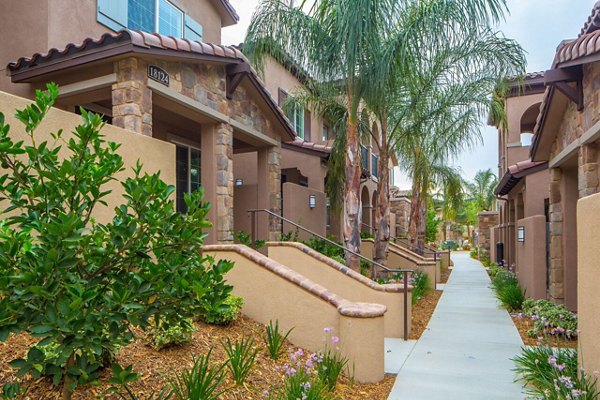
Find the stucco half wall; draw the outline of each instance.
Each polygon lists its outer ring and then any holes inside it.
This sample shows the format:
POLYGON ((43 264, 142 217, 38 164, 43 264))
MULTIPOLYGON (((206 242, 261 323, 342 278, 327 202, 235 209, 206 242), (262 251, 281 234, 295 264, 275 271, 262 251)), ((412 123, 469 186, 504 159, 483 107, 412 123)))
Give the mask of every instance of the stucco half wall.
MULTIPOLYGON (((115 142, 121 145, 117 153, 123 158, 125 170, 116 176, 117 180, 106 185, 103 189, 113 191, 104 199, 109 206, 98 205, 94 214, 99 222, 107 222, 113 218, 115 207, 123 203, 123 189, 119 181, 133 175, 132 169, 138 160, 143 164, 143 171, 150 173, 160 172, 161 178, 167 183, 175 185, 175 145, 110 125, 105 125, 101 131, 107 141, 115 142)), ((63 129, 64 138, 68 140, 75 127, 83 122, 80 115, 53 108, 35 132, 36 143, 47 141, 52 144, 50 133, 63 129)), ((0 111, 5 115, 6 121, 11 127, 10 134, 14 141, 22 140, 29 145, 30 140, 22 124, 14 116, 15 110, 22 109, 31 104, 31 100, 0 92, 0 111)), ((64 145, 60 154, 64 156, 68 154, 64 145)))
POLYGON ((544 215, 539 215, 519 220, 517 223, 518 228, 523 227, 525 234, 525 242, 519 242, 516 240, 517 266, 517 275, 520 283, 525 290, 527 296, 536 299, 546 299, 546 272, 547 268, 546 253, 546 219, 544 215))
POLYGON ((296 345, 311 351, 321 350, 324 345, 324 328, 333 328, 333 334, 339 336, 341 350, 354 368, 355 379, 360 382, 376 382, 384 379, 384 316, 387 307, 377 304, 352 302, 332 292, 276 261, 269 259, 259 252, 242 245, 211 245, 204 248, 205 255, 212 256, 216 260, 226 259, 234 262, 235 266, 226 276, 227 281, 233 285, 233 293, 244 298, 245 302, 242 312, 256 321, 265 324, 277 320, 282 330, 294 328, 289 337, 290 341, 296 345))
POLYGON ((600 243, 600 193, 579 200, 577 209, 578 289, 578 316, 580 365, 589 373, 600 370, 600 322, 600 247, 597 243, 600 243))
MULTIPOLYGON (((439 266, 435 261, 429 261, 413 253, 406 252, 404 248, 397 246, 390 246, 387 256, 387 267, 391 269, 397 269, 420 270, 426 273, 429 278, 429 288, 435 290, 438 276, 439 266)), ((361 254, 369 257, 373 252, 374 243, 372 239, 363 239, 361 243, 361 254)))
MULTIPOLYGON (((351 301, 381 304, 387 306, 387 311, 384 317, 384 337, 397 338, 403 337, 404 329, 404 285, 381 285, 369 279, 339 263, 329 258, 301 243, 289 242, 268 242, 268 256, 292 269, 300 274, 325 287, 329 290, 351 301)), ((408 334, 410 335, 411 310, 410 295, 412 288, 408 286, 407 318, 408 334)))

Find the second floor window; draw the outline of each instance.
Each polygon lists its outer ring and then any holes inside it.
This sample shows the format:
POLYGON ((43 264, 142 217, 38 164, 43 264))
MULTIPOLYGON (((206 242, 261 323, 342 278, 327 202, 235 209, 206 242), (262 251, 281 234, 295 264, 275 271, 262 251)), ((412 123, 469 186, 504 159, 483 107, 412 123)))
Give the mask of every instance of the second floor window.
POLYGON ((294 105, 291 109, 289 113, 288 118, 292 124, 293 127, 297 134, 299 138, 305 139, 304 124, 304 109, 298 105, 294 105))
POLYGON ((202 26, 187 14, 185 13, 169 0, 97 0, 98 7, 97 14, 97 21, 116 31, 126 28, 134 30, 140 30, 148 32, 157 32, 164 35, 188 39, 196 41, 202 41, 202 26))
POLYGON ((367 147, 363 145, 361 145, 361 167, 363 170, 368 171, 369 169, 369 156, 367 147))
POLYGON ((373 154, 372 157, 372 163, 371 161, 372 170, 371 172, 373 177, 377 178, 378 176, 378 158, 377 156, 373 154))

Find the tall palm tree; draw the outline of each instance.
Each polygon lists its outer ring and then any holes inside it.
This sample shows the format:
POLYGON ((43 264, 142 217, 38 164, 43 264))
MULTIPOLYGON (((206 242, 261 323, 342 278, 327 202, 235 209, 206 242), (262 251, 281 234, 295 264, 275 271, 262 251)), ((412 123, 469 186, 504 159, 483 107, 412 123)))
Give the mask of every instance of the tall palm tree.
MULTIPOLYGON (((315 0, 312 5, 305 0, 296 6, 291 1, 263 0, 259 5, 250 25, 244 48, 254 64, 260 67, 265 55, 285 54, 296 62, 312 76, 319 85, 322 93, 334 93, 342 97, 347 110, 344 161, 343 222, 343 235, 346 248, 356 253, 360 252, 360 224, 361 220, 360 181, 361 176, 359 134, 358 130, 359 108, 364 90, 363 80, 365 73, 365 67, 369 65, 369 46, 381 39, 381 33, 391 28, 398 2, 394 0, 315 0)), ((348 266, 358 269, 358 259, 348 253, 346 257, 348 266)))

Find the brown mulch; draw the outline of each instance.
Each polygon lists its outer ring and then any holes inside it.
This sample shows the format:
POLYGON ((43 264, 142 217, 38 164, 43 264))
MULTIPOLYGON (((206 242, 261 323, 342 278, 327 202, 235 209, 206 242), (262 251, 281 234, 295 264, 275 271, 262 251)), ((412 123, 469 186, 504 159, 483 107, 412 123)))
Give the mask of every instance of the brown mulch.
POLYGON ((452 271, 452 269, 447 267, 441 269, 440 280, 440 282, 438 283, 446 284, 452 271))
POLYGON ((443 292, 442 291, 432 290, 418 301, 414 306, 413 304, 411 323, 412 323, 411 334, 409 335, 409 339, 419 339, 425 330, 428 324, 440 298, 443 292))
MULTIPOLYGON (((537 337, 529 337, 528 331, 534 327, 534 323, 529 317, 520 316, 517 314, 511 314, 511 317, 525 345, 532 346, 536 346, 540 344, 537 337)), ((571 340, 554 336, 547 336, 542 339, 542 343, 552 347, 569 348, 577 348, 578 342, 576 338, 571 340)))
MULTIPOLYGON (((247 381, 245 386, 237 386, 228 373, 222 389, 229 389, 221 398, 225 400, 243 400, 262 399, 264 390, 268 390, 282 382, 283 366, 289 360, 287 354, 296 350, 290 343, 286 343, 284 355, 277 362, 270 359, 259 335, 265 327, 247 318, 243 317, 227 327, 218 327, 196 322, 197 329, 190 344, 157 351, 146 345, 142 336, 119 352, 116 361, 122 366, 133 365, 133 370, 141 375, 141 380, 130 385, 135 395, 148 395, 154 391, 160 391, 167 383, 168 378, 184 367, 191 368, 194 357, 208 352, 213 346, 212 362, 223 363, 227 356, 219 342, 228 337, 233 340, 243 337, 252 337, 259 349, 255 365, 247 381)), ((386 376, 383 381, 373 384, 358 384, 345 377, 342 378, 335 393, 337 399, 350 400, 367 399, 386 400, 394 383, 394 376, 386 376)), ((24 356, 34 340, 25 334, 11 336, 6 342, 0 344, 0 388, 6 382, 16 380, 13 369, 8 365, 9 361, 24 356)), ((60 388, 53 387, 49 379, 45 378, 34 380, 28 376, 22 383, 29 388, 24 400, 51 400, 60 399, 60 388)), ((79 387, 72 399, 95 399, 111 387, 107 382, 112 373, 108 369, 102 372, 98 385, 88 385, 79 387)))

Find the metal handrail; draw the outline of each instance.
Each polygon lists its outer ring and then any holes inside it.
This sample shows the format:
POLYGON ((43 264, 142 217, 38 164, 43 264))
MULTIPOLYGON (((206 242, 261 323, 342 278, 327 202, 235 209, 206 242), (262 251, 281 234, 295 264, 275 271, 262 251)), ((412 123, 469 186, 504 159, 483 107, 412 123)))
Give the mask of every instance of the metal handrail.
MULTIPOLYGON (((402 238, 398 238, 390 235, 390 239, 395 243, 398 241, 400 241, 411 251, 415 252, 421 256, 425 256, 426 253, 433 254, 434 261, 437 261, 439 252, 437 250, 429 248, 427 245, 425 248, 420 248, 416 246, 411 245, 406 239, 402 238)), ((371 233, 375 231, 375 228, 363 222, 362 225, 370 229, 371 233)))
MULTIPOLYGON (((404 341, 408 340, 408 273, 415 273, 415 270, 403 269, 391 269, 383 265, 360 254, 346 248, 342 245, 331 240, 308 229, 278 214, 266 209, 251 209, 246 211, 252 215, 251 222, 251 229, 252 243, 256 243, 257 236, 256 229, 257 228, 256 219, 257 213, 262 212, 277 218, 284 222, 289 224, 313 236, 325 241, 330 244, 362 260, 369 262, 372 266, 377 267, 388 273, 397 274, 402 273, 403 277, 403 291, 404 303, 403 307, 404 331, 404 341)), ((373 267, 372 274, 375 272, 373 267)))

